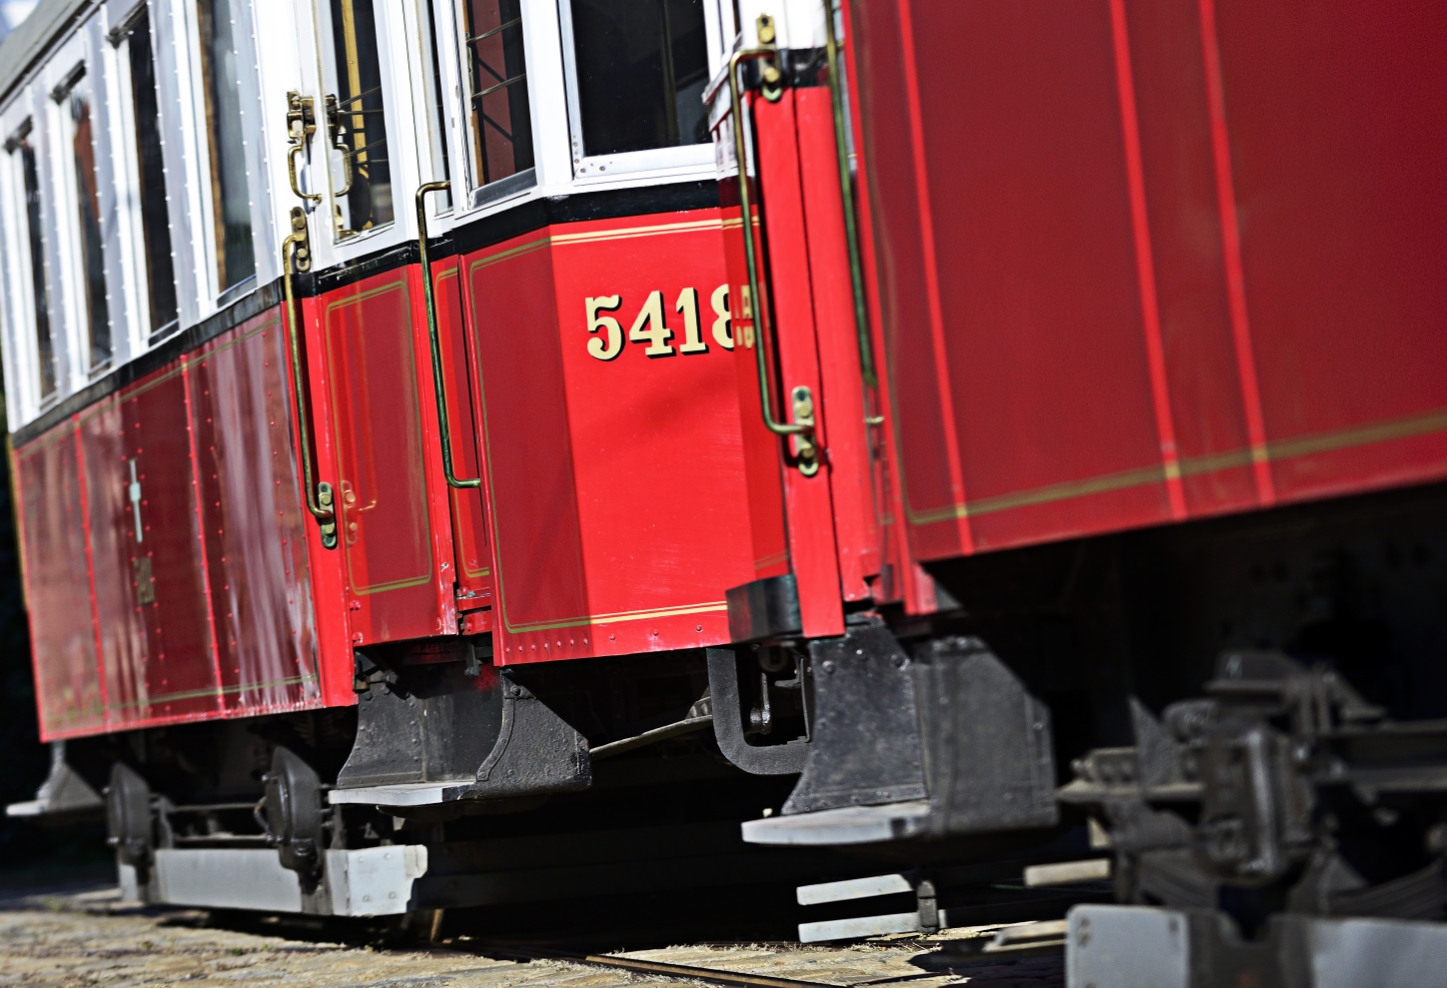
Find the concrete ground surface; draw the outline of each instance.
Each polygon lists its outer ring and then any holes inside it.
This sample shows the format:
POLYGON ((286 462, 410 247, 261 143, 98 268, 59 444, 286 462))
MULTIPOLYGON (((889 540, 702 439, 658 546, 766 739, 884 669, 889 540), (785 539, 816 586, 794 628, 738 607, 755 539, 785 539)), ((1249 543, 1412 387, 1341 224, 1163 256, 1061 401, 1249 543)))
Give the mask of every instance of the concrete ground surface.
MULTIPOLYGON (((706 983, 547 959, 519 960, 526 947, 513 949, 458 936, 438 944, 415 943, 389 948, 367 944, 365 934, 349 935, 345 927, 297 929, 264 917, 214 916, 199 911, 147 909, 120 903, 114 890, 33 894, 0 902, 0 988, 118 988, 205 983, 217 986, 275 986, 289 988, 615 988, 706 983)), ((936 988, 964 984, 1008 988, 1064 988, 1063 957, 1058 952, 1006 959, 968 956, 966 940, 994 932, 981 928, 926 937, 877 938, 842 946, 803 946, 788 944, 704 944, 624 953, 620 956, 801 981, 840 988, 936 988)))

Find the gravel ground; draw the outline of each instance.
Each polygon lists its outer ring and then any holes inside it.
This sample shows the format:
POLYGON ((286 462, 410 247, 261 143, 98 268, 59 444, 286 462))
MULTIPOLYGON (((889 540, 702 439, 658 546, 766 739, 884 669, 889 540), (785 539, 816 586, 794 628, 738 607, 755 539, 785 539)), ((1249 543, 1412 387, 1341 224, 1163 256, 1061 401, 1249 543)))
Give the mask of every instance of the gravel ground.
MULTIPOLYGON (((691 982, 552 960, 521 961, 498 956, 498 948, 462 937, 440 944, 387 949, 366 944, 364 932, 338 935, 336 927, 294 928, 262 919, 216 916, 197 911, 144 909, 120 904, 113 889, 83 893, 36 895, 0 902, 0 988, 58 988, 156 986, 205 981, 213 985, 284 985, 288 988, 613 988, 644 985, 680 986, 691 982), (328 936, 353 942, 325 942, 328 936)), ((622 956, 793 979, 845 988, 942 988, 949 985, 986 984, 996 988, 1063 988, 1063 961, 1059 953, 1013 959, 960 959, 958 940, 987 931, 948 931, 935 938, 883 938, 843 947, 803 947, 795 945, 703 945, 634 952, 622 956)))

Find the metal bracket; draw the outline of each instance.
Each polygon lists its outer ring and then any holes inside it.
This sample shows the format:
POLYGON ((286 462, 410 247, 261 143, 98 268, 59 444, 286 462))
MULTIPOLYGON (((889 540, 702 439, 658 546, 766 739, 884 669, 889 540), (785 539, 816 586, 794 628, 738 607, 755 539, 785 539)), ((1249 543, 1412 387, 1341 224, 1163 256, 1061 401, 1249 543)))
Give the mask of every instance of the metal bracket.
POLYGON ((817 474, 819 470, 819 449, 816 440, 815 407, 811 390, 806 386, 799 385, 792 389, 791 398, 793 420, 797 425, 807 426, 807 431, 801 432, 793 437, 794 451, 798 462, 797 466, 800 473, 808 478, 817 474))
POLYGON ((310 202, 320 202, 323 197, 320 193, 309 193, 301 190, 296 162, 298 154, 304 153, 310 138, 316 129, 313 97, 303 97, 299 91, 293 90, 287 93, 288 108, 286 116, 289 148, 287 157, 290 188, 296 196, 310 202))
POLYGON ((744 737, 742 704, 740 698, 735 652, 727 649, 707 649, 707 654, 714 731, 720 750, 729 761, 750 774, 763 775, 795 774, 802 771, 809 751, 809 742, 799 741, 767 746, 751 746, 744 737))

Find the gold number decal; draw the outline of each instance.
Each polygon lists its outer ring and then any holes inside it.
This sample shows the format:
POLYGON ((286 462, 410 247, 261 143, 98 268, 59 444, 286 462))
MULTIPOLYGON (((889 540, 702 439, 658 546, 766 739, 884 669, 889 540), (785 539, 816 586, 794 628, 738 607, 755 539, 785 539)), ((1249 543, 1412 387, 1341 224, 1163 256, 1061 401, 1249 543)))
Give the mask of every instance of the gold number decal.
MULTIPOLYGON (((701 354, 710 352, 709 344, 703 335, 699 291, 693 287, 685 287, 679 293, 674 307, 684 320, 683 343, 676 350, 670 342, 675 332, 667 326, 661 289, 650 292, 626 336, 628 342, 649 344, 643 353, 650 358, 683 354, 701 354)), ((584 298, 588 333, 587 352, 600 361, 612 361, 621 355, 625 339, 619 320, 606 313, 615 313, 623 306, 621 294, 584 298)), ((747 287, 742 288, 741 299, 745 311, 737 316, 730 310, 730 285, 722 283, 711 293, 710 302, 715 317, 711 325, 712 340, 725 350, 734 350, 737 338, 734 328, 737 320, 747 320, 751 317, 747 287)), ((752 327, 748 321, 742 324, 744 346, 752 346, 752 327)))
POLYGON ((731 325, 731 313, 729 307, 729 285, 725 283, 716 288, 711 297, 711 305, 716 317, 712 325, 712 334, 715 341, 722 347, 729 350, 734 349, 734 341, 731 325))
POLYGON ((676 351, 667 341, 672 338, 673 332, 666 325, 663 309, 662 292, 657 290, 650 293, 628 334, 629 342, 649 342, 650 344, 644 352, 647 357, 655 357, 673 355, 676 351))
POLYGON ((685 323, 685 342, 679 349, 680 354, 708 353, 708 344, 701 339, 698 293, 695 288, 689 287, 682 290, 676 303, 676 311, 683 315, 685 323))
POLYGON ((606 330, 606 339, 594 335, 588 340, 587 349, 590 355, 601 361, 610 361, 621 355, 623 343, 621 326, 615 318, 605 315, 600 315, 600 310, 617 310, 621 304, 621 295, 589 297, 585 300, 589 334, 595 333, 601 329, 606 330))

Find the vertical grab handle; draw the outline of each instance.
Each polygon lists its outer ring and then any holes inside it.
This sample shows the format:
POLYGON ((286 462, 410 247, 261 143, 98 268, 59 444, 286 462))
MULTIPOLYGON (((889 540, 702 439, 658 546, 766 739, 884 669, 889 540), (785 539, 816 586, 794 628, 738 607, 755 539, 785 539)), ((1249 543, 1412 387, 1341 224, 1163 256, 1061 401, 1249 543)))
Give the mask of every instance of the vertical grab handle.
MULTIPOLYGON (((818 472, 818 450, 814 438, 815 427, 812 397, 805 387, 794 388, 792 396, 798 422, 780 422, 773 417, 770 379, 767 364, 766 345, 768 320, 764 300, 759 291, 760 281, 753 230, 754 222, 749 184, 739 70, 745 62, 778 57, 775 47, 762 47, 737 51, 730 57, 728 77, 743 229, 745 263, 749 284, 750 300, 757 340, 755 348, 763 423, 770 432, 780 436, 796 436, 799 470, 807 477, 818 472)), ((763 214, 758 217, 759 236, 763 236, 763 214)))
POLYGON ((846 116, 844 106, 844 84, 834 17, 835 11, 833 0, 824 0, 826 31, 826 52, 829 76, 844 220, 862 375, 866 384, 873 388, 878 385, 870 337, 861 253, 859 242, 855 194, 849 160, 846 116))
POLYGON ((333 489, 328 482, 314 483, 311 453, 311 414, 305 384, 299 338, 300 315, 296 303, 293 281, 294 273, 309 270, 311 264, 306 217, 303 208, 298 206, 291 210, 292 232, 282 241, 283 283, 293 381, 295 390, 303 484, 307 509, 319 523, 322 546, 327 549, 336 548, 338 542, 333 489))
POLYGON ((417 212, 420 262, 424 284, 424 296, 443 460, 444 475, 449 486, 458 489, 473 489, 481 487, 481 478, 460 479, 455 475, 452 457, 448 405, 437 323, 434 286, 428 244, 425 198, 429 192, 450 190, 450 181, 436 181, 419 185, 415 199, 417 212))

